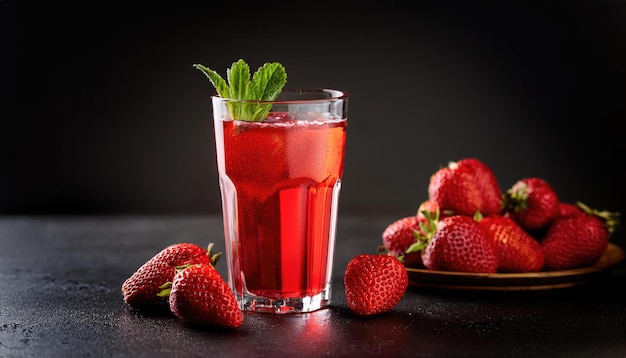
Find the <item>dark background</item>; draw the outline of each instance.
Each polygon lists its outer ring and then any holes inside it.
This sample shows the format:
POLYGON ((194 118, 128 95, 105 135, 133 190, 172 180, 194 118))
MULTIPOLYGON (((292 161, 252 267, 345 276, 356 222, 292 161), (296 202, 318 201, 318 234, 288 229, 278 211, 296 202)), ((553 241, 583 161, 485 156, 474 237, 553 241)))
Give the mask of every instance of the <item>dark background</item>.
POLYGON ((346 213, 412 214, 426 197, 429 177, 440 165, 466 157, 477 157, 493 168, 504 190, 523 177, 538 176, 550 181, 563 201, 581 200, 598 209, 625 212, 625 143, 623 122, 626 117, 626 2, 621 0, 586 1, 394 1, 350 2, 247 1, 161 2, 20 1, 0 0, 0 214, 192 214, 219 213, 220 207, 209 96, 214 91, 205 76, 191 66, 198 62, 224 74, 231 63, 243 57, 254 69, 269 61, 283 62, 288 72, 288 87, 333 87, 350 92, 347 156, 339 211, 346 213))

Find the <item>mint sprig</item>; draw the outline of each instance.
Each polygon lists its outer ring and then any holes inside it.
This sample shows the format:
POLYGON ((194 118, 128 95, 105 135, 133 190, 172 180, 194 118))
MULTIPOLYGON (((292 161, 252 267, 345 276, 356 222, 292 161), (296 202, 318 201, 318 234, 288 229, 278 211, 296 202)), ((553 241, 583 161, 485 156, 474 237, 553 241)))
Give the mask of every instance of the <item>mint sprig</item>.
MULTIPOLYGON (((272 101, 277 98, 286 83, 287 77, 284 66, 277 62, 266 63, 262 66, 251 76, 250 67, 244 60, 240 59, 232 64, 232 65, 227 71, 228 84, 220 74, 213 70, 200 64, 193 64, 195 68, 201 70, 208 78, 216 90, 220 97, 236 100, 257 101, 272 101)), ((247 121, 261 121, 265 119, 271 109, 271 104, 263 103, 237 102, 229 102, 228 105, 233 119, 247 121)))

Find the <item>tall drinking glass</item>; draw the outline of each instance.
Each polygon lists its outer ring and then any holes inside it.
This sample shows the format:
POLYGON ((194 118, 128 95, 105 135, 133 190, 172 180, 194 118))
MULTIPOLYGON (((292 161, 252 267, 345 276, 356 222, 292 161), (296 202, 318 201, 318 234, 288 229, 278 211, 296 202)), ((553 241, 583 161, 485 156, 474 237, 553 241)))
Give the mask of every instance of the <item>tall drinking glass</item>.
POLYGON ((228 281, 243 311, 282 313, 309 312, 331 305, 331 282, 339 195, 344 167, 348 93, 330 89, 292 89, 283 91, 275 101, 243 101, 212 96, 218 172, 222 203, 228 276, 228 281), (264 120, 257 122, 233 120, 232 113, 242 106, 272 106, 269 115, 264 120))

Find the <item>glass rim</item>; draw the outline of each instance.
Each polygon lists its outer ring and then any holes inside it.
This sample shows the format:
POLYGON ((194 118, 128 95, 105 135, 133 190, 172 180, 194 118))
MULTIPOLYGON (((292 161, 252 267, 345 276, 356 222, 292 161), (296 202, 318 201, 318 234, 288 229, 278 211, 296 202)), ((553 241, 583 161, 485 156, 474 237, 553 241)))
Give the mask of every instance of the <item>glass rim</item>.
POLYGON ((330 97, 310 99, 288 99, 268 101, 256 100, 249 100, 233 99, 219 96, 218 94, 214 94, 209 97, 226 102, 261 104, 305 104, 322 103, 345 100, 349 97, 348 92, 340 90, 328 88, 284 88, 280 93, 328 93, 330 97))

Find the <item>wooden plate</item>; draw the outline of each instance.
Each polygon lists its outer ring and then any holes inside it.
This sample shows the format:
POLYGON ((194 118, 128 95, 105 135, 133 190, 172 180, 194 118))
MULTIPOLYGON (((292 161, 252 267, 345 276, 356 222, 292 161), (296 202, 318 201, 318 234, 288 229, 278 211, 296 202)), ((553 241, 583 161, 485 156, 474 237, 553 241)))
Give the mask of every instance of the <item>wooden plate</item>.
POLYGON ((406 268, 409 278, 409 286, 436 288, 454 290, 497 291, 518 291, 541 290, 550 290, 570 287, 586 283, 595 276, 614 268, 624 261, 624 251, 619 247, 610 243, 605 253, 593 266, 584 268, 558 271, 546 271, 530 273, 497 273, 491 274, 433 271, 424 269, 406 268))

